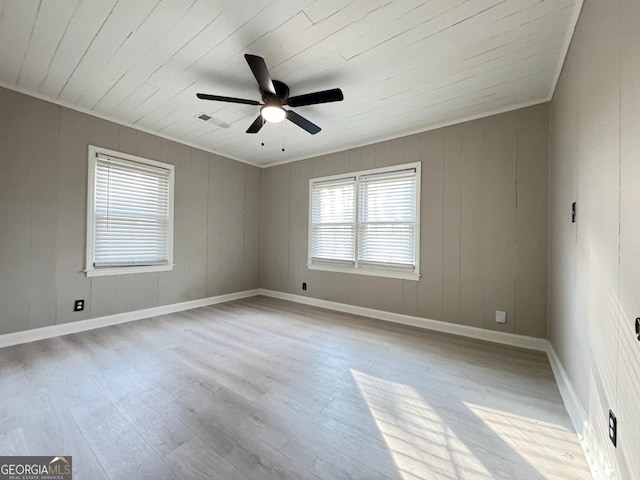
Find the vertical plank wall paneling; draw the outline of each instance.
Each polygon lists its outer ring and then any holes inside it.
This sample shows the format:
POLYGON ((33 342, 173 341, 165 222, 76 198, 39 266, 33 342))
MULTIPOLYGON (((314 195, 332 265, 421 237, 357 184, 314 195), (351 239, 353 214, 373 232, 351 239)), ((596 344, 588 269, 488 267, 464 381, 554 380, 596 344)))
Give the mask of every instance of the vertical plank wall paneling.
MULTIPOLYGON (((460 298, 459 302, 460 314, 460 323, 479 327, 485 323, 484 318, 483 301, 485 282, 483 272, 485 267, 485 263, 483 242, 485 218, 488 212, 485 212, 485 196, 484 191, 486 158, 484 145, 485 139, 485 125, 480 122, 471 122, 461 126, 460 146, 462 162, 462 168, 460 178, 456 180, 461 183, 461 211, 460 238, 460 278, 459 282, 460 298)), ((513 312, 506 306, 501 310, 506 310, 508 316, 513 320, 513 312)), ((505 325, 513 329, 513 322, 505 325)))
POLYGON ((209 169, 210 154, 201 150, 191 149, 191 156, 189 190, 191 197, 189 202, 190 206, 187 213, 191 227, 189 231, 188 249, 189 263, 189 294, 189 298, 204 298, 208 296, 207 283, 208 220, 209 169))
POLYGON ((461 176, 462 163, 460 139, 460 129, 446 129, 443 133, 443 183, 450 186, 443 193, 443 222, 442 237, 447 239, 447 248, 443 249, 442 296, 442 320, 447 322, 460 323, 460 295, 461 249, 460 240, 462 185, 457 180, 461 176))
POLYGON ((0 334, 74 321, 256 288, 259 284, 259 268, 261 173, 259 169, 21 94, 0 88, 0 169, 0 306, 0 334), (174 253, 175 269, 168 272, 88 278, 84 275, 86 228, 87 161, 89 143, 95 145, 170 163, 176 166, 174 253), (74 299, 86 299, 85 311, 72 313, 74 299))
POLYGON ((546 333, 548 106, 540 105, 454 126, 315 158, 268 168, 263 170, 261 284, 264 288, 322 299, 479 327, 543 337, 546 333), (309 270, 306 266, 308 231, 308 182, 310 178, 395 164, 417 161, 422 161, 421 230, 421 278, 420 282, 309 270), (508 320, 504 326, 494 323, 495 309, 507 310, 508 320), (308 282, 308 291, 302 291, 301 283, 308 282))
MULTIPOLYGON (((2 230, 2 242, 0 250, 0 291, 6 327, 12 330, 20 329, 21 319, 28 318, 31 307, 35 307, 34 313, 46 308, 47 298, 42 299, 38 302, 25 287, 29 282, 31 271, 31 252, 29 247, 32 226, 31 215, 31 198, 34 188, 29 184, 25 185, 22 179, 29 177, 33 167, 27 162, 13 162, 10 155, 2 154, 0 158, 0 166, 2 170, 0 177, 0 223, 2 230)), ((57 142, 52 142, 50 135, 45 133, 37 142, 19 127, 29 121, 35 128, 57 132, 59 126, 57 118, 50 114, 56 111, 53 105, 41 103, 32 111, 20 111, 17 96, 12 96, 4 102, 3 112, 16 112, 11 116, 3 114, 0 126, 0 145, 8 145, 15 142, 15 148, 11 156, 38 157, 36 162, 41 163, 41 149, 52 149, 57 152, 57 142), (53 118, 51 123, 40 119, 40 115, 53 118)), ((51 261, 44 251, 39 257, 51 268, 51 261)), ((55 312, 55 302, 47 306, 55 312)), ((55 206, 56 199, 47 198, 55 206)), ((41 319, 36 317, 34 323, 41 323, 41 319)), ((43 219, 38 222, 44 228, 43 219)), ((50 223, 46 231, 52 231, 50 223)), ((51 244, 55 250, 55 241, 51 244)))
POLYGON ((56 295, 49 286, 56 283, 56 248, 50 248, 50 240, 56 237, 57 230, 56 219, 57 202, 56 165, 44 151, 50 148, 55 150, 57 146, 58 123, 54 121, 52 125, 48 125, 47 121, 55 110, 53 106, 42 104, 35 109, 22 112, 22 122, 35 126, 39 133, 37 140, 31 137, 32 133, 22 130, 16 131, 17 137, 13 139, 25 149, 21 153, 34 159, 26 164, 28 176, 31 180, 29 210, 30 225, 29 262, 30 267, 29 276, 30 280, 29 297, 29 316, 33 325, 38 327, 47 325, 50 312, 56 309, 56 295))
POLYGON ((620 54, 621 155, 620 160, 620 254, 619 289, 618 298, 620 315, 617 350, 618 368, 617 393, 617 414, 622 417, 620 434, 621 447, 616 457, 617 469, 632 478, 640 478, 640 466, 637 461, 640 443, 640 343, 633 334, 633 320, 640 315, 639 277, 640 273, 640 224, 638 217, 640 202, 640 94, 640 32, 637 21, 640 16, 640 3, 632 0, 621 0, 620 43, 622 47, 620 54))
POLYGON ((547 292, 547 269, 540 267, 547 265, 548 254, 546 249, 542 250, 537 247, 548 242, 547 228, 540 228, 535 219, 544 218, 548 220, 548 164, 537 161, 540 157, 548 157, 549 134, 548 125, 548 110, 536 109, 527 109, 519 112, 517 125, 518 131, 517 135, 518 161, 516 172, 517 178, 516 200, 519 207, 516 210, 516 234, 517 238, 516 261, 515 308, 520 325, 520 333, 527 335, 540 336, 544 335, 546 325, 536 322, 540 315, 546 316, 547 292))
MULTIPOLYGON (((444 222, 443 211, 443 194, 445 189, 443 179, 444 163, 444 153, 443 130, 438 130, 410 138, 405 143, 408 148, 400 159, 408 158, 416 155, 422 163, 423 178, 435 179, 439 181, 428 180, 425 184, 425 188, 421 190, 421 222, 425 223, 426 229, 422 228, 420 240, 421 268, 423 275, 421 282, 407 281, 402 281, 403 291, 413 295, 401 297, 394 292, 390 292, 392 297, 406 299, 410 306, 415 302, 414 313, 429 318, 442 319, 443 272, 443 240, 442 227, 444 222)), ((403 308, 404 313, 410 312, 408 308, 403 308)))
POLYGON ((640 16, 640 4, 635 0, 617 0, 609 2, 586 0, 578 24, 551 107, 550 204, 549 337, 585 410, 588 423, 584 433, 588 443, 596 445, 621 480, 640 478, 640 466, 637 462, 640 442, 640 416, 637 411, 640 394, 640 344, 635 338, 634 321, 640 314, 639 276, 640 272, 640 233, 637 208, 640 204, 640 124, 639 120, 640 56, 637 46, 640 41, 637 20, 640 16), (614 410, 618 420, 618 445, 615 449, 608 439, 608 409, 614 410), (578 214, 576 225, 570 222, 570 205, 577 200, 578 214))

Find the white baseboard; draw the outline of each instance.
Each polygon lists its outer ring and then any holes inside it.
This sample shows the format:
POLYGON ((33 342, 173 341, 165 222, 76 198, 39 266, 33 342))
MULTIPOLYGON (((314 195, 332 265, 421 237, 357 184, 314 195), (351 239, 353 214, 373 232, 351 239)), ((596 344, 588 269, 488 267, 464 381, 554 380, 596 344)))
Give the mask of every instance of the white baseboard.
POLYGON ((259 289, 250 290, 167 305, 160 306, 128 312, 67 323, 0 335, 0 348, 50 338, 89 330, 108 326, 186 310, 230 301, 258 295, 260 293, 259 289))
POLYGON ((251 290, 173 304, 155 307, 84 320, 0 335, 0 348, 103 327, 215 304, 254 296, 261 295, 373 318, 395 323, 401 324, 509 345, 541 351, 546 351, 546 340, 532 337, 488 330, 406 315, 312 298, 264 289, 251 290))
POLYGON ((540 351, 546 351, 547 343, 545 339, 489 330, 418 317, 357 306, 275 291, 266 289, 260 289, 260 294, 266 296, 347 313, 364 316, 399 324, 408 325, 429 330, 446 333, 514 346, 540 351))
POLYGON ((614 472, 610 467, 602 449, 596 437, 592 426, 586 411, 575 390, 551 342, 547 341, 547 353, 557 384, 570 418, 573 424, 579 439, 594 480, 615 480, 616 476, 614 472))

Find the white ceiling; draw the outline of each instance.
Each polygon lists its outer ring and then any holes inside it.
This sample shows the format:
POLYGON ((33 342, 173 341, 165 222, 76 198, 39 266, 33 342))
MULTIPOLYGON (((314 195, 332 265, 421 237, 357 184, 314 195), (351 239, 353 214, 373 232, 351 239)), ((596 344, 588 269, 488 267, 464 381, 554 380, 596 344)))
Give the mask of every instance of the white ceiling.
POLYGON ((580 8, 582 0, 217 0, 0 0, 0 81, 2 85, 168 137, 249 163, 268 164, 299 159, 374 142, 548 100, 553 91, 580 8), (264 56, 273 78, 287 82, 293 95, 337 87, 343 88, 344 102, 296 108, 298 112, 323 128, 313 137, 290 122, 266 125, 264 134, 249 135, 244 132, 258 114, 258 107, 196 100, 196 91, 260 100, 257 85, 243 57, 244 52, 264 56), (228 129, 194 118, 201 112, 230 125, 228 129), (285 152, 281 152, 284 131, 285 152))

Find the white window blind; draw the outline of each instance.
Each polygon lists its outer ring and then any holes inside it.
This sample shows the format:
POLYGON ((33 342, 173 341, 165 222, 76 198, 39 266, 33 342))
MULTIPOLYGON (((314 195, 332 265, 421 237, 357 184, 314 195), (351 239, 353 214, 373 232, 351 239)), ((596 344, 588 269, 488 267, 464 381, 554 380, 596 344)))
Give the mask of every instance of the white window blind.
POLYGON ((169 170, 126 160, 98 155, 96 164, 94 262, 94 267, 168 264, 169 213, 169 170))
POLYGON ((414 163, 310 180, 310 193, 309 268, 419 280, 419 221, 420 163, 414 163))
POLYGON ((164 270, 172 268, 173 166, 128 155, 116 156, 117 152, 104 153, 96 147, 90 147, 90 169, 87 262, 87 274, 92 275, 164 270))
POLYGON ((312 187, 312 208, 311 257, 317 260, 354 263, 355 259, 355 177, 340 180, 314 183, 312 187))
POLYGON ((416 192, 416 169, 360 176, 359 195, 359 222, 358 226, 359 262, 375 265, 388 265, 413 269, 415 264, 416 192))

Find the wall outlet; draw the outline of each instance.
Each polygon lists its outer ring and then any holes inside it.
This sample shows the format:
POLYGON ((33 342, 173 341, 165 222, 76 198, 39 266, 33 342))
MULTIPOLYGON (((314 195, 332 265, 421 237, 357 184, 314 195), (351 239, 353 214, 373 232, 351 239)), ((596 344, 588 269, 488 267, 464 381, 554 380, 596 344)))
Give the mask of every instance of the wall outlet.
POLYGON ((305 291, 307 290, 307 284, 308 283, 304 282, 302 284, 302 290, 305 291))
POLYGON ((84 300, 82 299, 80 300, 75 300, 74 305, 73 311, 75 312, 84 310, 84 300))
POLYGON ((617 448, 617 420, 613 412, 610 409, 609 414, 609 437, 615 448, 616 446, 617 448))
POLYGON ((495 319, 496 323, 505 324, 507 319, 507 313, 504 311, 496 311, 495 315, 495 319))

